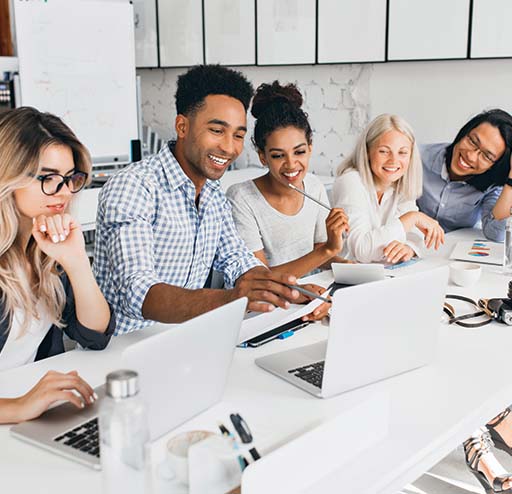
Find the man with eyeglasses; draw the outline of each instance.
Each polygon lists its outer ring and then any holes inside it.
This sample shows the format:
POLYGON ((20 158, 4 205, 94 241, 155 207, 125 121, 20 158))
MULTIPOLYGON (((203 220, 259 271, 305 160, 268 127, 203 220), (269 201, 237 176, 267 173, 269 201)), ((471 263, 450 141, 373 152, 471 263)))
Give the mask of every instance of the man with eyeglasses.
POLYGON ((473 228, 480 220, 484 236, 493 241, 502 241, 504 237, 505 221, 510 215, 512 204, 512 182, 511 159, 512 135, 512 115, 500 109, 495 109, 480 113, 467 122, 460 130, 451 144, 434 144, 419 146, 423 164, 423 194, 417 201, 420 210, 438 221, 446 232, 461 228, 473 228))
POLYGON ((116 312, 118 334, 138 329, 154 322, 181 322, 243 296, 248 296, 250 310, 269 311, 275 306, 288 307, 290 301, 298 301, 303 297, 296 291, 284 285, 297 282, 293 276, 274 274, 260 263, 248 250, 235 229, 229 204, 217 181, 242 152, 246 128, 246 113, 253 91, 251 84, 238 72, 223 67, 206 65, 194 67, 179 77, 176 95, 177 116, 175 122, 177 140, 169 143, 157 154, 141 162, 132 164, 110 179, 103 188, 99 200, 94 261, 94 271, 101 289, 116 312), (204 289, 211 268, 223 274, 226 290, 204 289))

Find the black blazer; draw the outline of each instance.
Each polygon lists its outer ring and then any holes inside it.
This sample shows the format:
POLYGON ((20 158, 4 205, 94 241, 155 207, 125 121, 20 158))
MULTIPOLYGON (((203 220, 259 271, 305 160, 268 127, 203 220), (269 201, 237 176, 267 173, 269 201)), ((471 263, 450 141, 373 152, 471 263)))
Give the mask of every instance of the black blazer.
MULTIPOLYGON (((115 320, 114 313, 111 309, 111 317, 107 328, 104 333, 97 332, 83 326, 78 320, 76 315, 74 295, 67 275, 63 272, 60 277, 64 287, 66 296, 66 301, 61 321, 66 325, 61 329, 55 325, 51 326, 38 348, 35 360, 41 360, 48 357, 59 354, 64 352, 63 331, 73 340, 77 341, 82 347, 100 351, 106 347, 115 329, 115 320)), ((0 324, 0 352, 1 352, 7 340, 8 334, 8 318, 5 318, 0 324)), ((0 316, 4 311, 3 305, 0 300, 0 316)))

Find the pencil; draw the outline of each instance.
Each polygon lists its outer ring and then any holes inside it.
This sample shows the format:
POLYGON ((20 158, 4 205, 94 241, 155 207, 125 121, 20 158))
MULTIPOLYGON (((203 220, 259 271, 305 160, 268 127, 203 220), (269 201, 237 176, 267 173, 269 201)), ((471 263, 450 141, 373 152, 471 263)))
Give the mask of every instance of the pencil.
POLYGON ((290 288, 290 289, 294 289, 307 296, 321 300, 328 303, 332 303, 332 301, 326 298, 308 290, 296 285, 292 285, 286 284, 284 285, 290 288))
POLYGON ((330 211, 331 207, 320 201, 314 197, 297 187, 290 183, 289 182, 288 186, 316 203, 321 206, 330 211))

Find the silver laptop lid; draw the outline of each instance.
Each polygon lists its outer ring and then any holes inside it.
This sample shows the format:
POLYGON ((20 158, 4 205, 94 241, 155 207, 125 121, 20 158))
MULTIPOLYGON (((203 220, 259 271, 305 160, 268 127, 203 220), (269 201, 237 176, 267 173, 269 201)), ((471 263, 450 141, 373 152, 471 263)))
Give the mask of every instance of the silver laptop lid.
POLYGON ((341 284, 353 285, 371 282, 375 281, 384 280, 386 275, 384 265, 380 264, 360 264, 338 263, 332 263, 331 267, 333 272, 335 282, 341 284))
POLYGON ((448 267, 443 267, 388 280, 361 285, 339 290, 334 295, 322 387, 322 396, 327 397, 422 366, 431 361, 434 356, 448 276, 448 267))
POLYGON ((150 439, 154 440, 218 402, 222 397, 247 302, 247 298, 242 298, 174 327, 170 327, 167 331, 134 344, 122 352, 122 367, 138 371, 141 394, 148 408, 148 419, 150 431, 150 439))

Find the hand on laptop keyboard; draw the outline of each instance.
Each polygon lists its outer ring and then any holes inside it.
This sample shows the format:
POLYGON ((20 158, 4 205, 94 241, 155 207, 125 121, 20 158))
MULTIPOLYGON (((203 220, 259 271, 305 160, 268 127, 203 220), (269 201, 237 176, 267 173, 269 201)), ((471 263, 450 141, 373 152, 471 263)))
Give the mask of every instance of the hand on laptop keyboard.
POLYGON ((12 401, 9 416, 5 417, 2 416, 0 422, 21 422, 35 418, 39 416, 44 412, 54 403, 58 401, 69 401, 78 408, 82 408, 87 405, 95 402, 95 395, 93 390, 90 385, 81 378, 75 370, 67 373, 62 373, 54 371, 48 371, 33 388, 24 395, 12 401))

